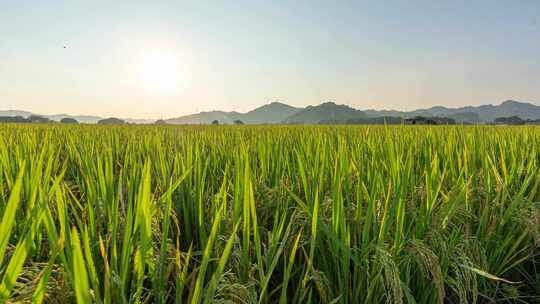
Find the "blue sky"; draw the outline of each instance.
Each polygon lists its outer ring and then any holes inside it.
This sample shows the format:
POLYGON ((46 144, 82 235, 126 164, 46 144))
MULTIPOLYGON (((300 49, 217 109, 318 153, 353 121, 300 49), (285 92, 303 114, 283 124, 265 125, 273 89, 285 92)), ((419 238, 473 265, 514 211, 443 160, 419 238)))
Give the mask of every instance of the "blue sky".
POLYGON ((92 114, 159 118, 215 109, 246 111, 268 102, 279 100, 297 106, 333 101, 362 109, 411 109, 439 105, 454 106, 498 103, 509 98, 540 104, 540 1, 431 1, 142 1, 3 1, 0 11, 0 109, 22 109, 40 113, 92 114), (154 52, 173 54, 179 77, 175 78, 175 91, 166 93, 148 90, 137 68, 145 55, 154 52))

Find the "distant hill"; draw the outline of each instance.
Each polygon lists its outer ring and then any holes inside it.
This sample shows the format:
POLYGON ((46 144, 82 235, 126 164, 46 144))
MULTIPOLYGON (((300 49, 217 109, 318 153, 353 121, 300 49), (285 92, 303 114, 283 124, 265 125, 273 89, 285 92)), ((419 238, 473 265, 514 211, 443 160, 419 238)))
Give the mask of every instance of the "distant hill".
POLYGON ((370 109, 362 111, 369 117, 406 117, 410 116, 409 112, 400 111, 394 110, 379 110, 370 109))
POLYGON ((298 108, 279 102, 272 102, 272 103, 264 105, 246 113, 230 112, 219 111, 203 112, 166 120, 167 124, 210 124, 213 120, 218 120, 220 124, 232 124, 235 120, 239 120, 247 124, 271 124, 284 123, 315 124, 328 121, 339 123, 343 123, 349 120, 358 119, 366 116, 363 112, 345 105, 338 105, 332 102, 328 102, 317 106, 309 106, 305 108, 298 108))
POLYGON ((469 106, 457 108, 449 108, 441 106, 437 106, 425 109, 420 109, 408 112, 404 111, 372 110, 367 110, 366 114, 371 117, 386 116, 412 117, 417 116, 430 116, 447 117, 455 119, 459 123, 469 123, 494 122, 497 117, 504 117, 517 116, 523 119, 536 119, 540 118, 540 107, 530 103, 507 100, 498 105, 469 106))
POLYGON ((524 119, 531 119, 540 118, 540 107, 529 103, 507 100, 498 105, 469 106, 458 108, 448 108, 440 106, 413 111, 413 113, 420 115, 425 114, 440 116, 445 116, 454 115, 458 113, 475 113, 481 121, 488 122, 493 122, 498 117, 518 116, 524 119))
POLYGON ((328 102, 315 106, 309 106, 288 117, 281 122, 285 123, 294 124, 296 123, 301 124, 315 124, 323 122, 331 122, 336 123, 345 122, 366 117, 366 114, 359 110, 357 110, 346 105, 338 105, 332 102, 328 102))
POLYGON ((122 125, 126 123, 124 120, 118 118, 112 117, 110 118, 103 119, 98 121, 97 124, 106 125, 122 125))
POLYGON ((241 119, 244 123, 253 124, 257 124, 266 123, 270 124, 279 123, 283 121, 285 117, 288 117, 300 111, 301 109, 282 103, 278 102, 272 102, 272 103, 262 106, 243 115, 243 119, 241 119))
POLYGON ((540 118, 540 106, 537 106, 530 103, 521 102, 509 100, 502 103, 498 106, 489 105, 477 107, 465 107, 463 111, 469 111, 477 113, 482 120, 492 122, 498 117, 502 117, 517 116, 523 119, 536 119, 540 118))
POLYGON ((216 120, 221 124, 232 124, 234 121, 239 120, 247 124, 272 124, 281 122, 285 118, 299 111, 300 109, 278 102, 272 102, 272 103, 262 106, 246 113, 218 111, 203 112, 166 120, 164 121, 169 124, 209 124, 216 120))
POLYGON ((213 111, 208 112, 203 112, 179 117, 165 120, 166 124, 211 124, 215 120, 222 124, 231 124, 237 119, 243 115, 237 112, 213 111))
POLYGON ((450 114, 446 115, 443 115, 443 117, 451 118, 451 119, 455 120, 456 123, 480 123, 483 121, 482 120, 478 114, 473 112, 459 112, 450 114))

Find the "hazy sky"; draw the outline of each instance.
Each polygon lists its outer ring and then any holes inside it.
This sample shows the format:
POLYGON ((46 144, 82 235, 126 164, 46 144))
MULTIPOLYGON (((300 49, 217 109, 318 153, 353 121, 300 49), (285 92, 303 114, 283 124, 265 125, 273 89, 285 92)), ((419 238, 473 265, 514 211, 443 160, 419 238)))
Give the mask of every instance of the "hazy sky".
POLYGON ((0 109, 20 109, 46 114, 59 113, 113 115, 125 117, 172 117, 198 111, 216 109, 246 111, 268 102, 278 100, 297 106, 333 101, 362 109, 409 109, 439 105, 454 106, 498 103, 509 98, 540 104, 540 0, 438 1, 269 1, 18 1, 0 0, 0 109), (160 89, 161 81, 175 89, 160 89))

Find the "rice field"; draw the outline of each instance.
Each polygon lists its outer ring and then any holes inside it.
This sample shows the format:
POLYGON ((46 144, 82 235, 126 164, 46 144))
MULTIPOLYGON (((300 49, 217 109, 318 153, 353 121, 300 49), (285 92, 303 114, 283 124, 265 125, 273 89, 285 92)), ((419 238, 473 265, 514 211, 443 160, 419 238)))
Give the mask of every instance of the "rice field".
POLYGON ((1 125, 0 134, 0 303, 465 303, 540 303, 540 127, 455 126, 450 127, 404 126, 105 126, 1 125))

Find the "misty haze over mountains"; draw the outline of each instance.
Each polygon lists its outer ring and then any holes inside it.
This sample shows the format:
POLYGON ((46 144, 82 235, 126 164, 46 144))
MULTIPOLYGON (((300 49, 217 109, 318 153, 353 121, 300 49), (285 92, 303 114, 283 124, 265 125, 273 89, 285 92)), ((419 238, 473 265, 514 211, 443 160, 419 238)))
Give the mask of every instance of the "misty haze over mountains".
MULTIPOLYGON (((540 107, 531 103, 509 100, 496 105, 469 106, 457 108, 451 108, 439 106, 411 111, 373 110, 359 110, 346 105, 340 105, 329 101, 316 106, 308 106, 304 108, 295 107, 279 102, 272 102, 245 113, 220 111, 209 111, 163 120, 168 124, 209 124, 216 120, 221 124, 233 124, 236 120, 246 124, 300 124, 335 123, 344 123, 352 121, 366 120, 379 117, 393 117, 408 118, 418 116, 453 118, 457 123, 489 123, 500 117, 518 116, 523 119, 540 119, 540 107)), ((56 122, 64 118, 73 118, 82 123, 92 124, 104 118, 98 116, 58 114, 54 115, 41 115, 56 122)), ((0 116, 7 116, 11 117, 18 116, 26 117, 40 114, 24 111, 12 110, 0 111, 0 116)), ((145 119, 123 119, 127 122, 131 123, 146 124, 155 122, 155 120, 145 119)))

